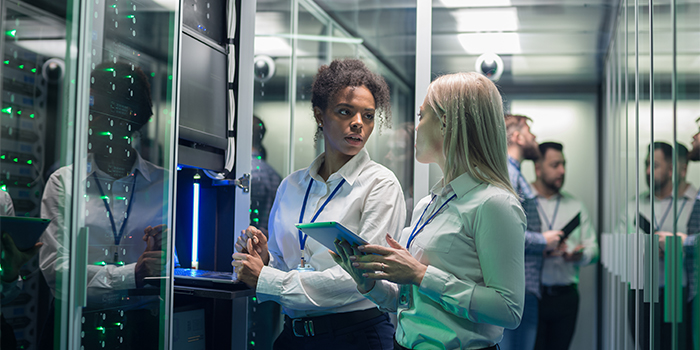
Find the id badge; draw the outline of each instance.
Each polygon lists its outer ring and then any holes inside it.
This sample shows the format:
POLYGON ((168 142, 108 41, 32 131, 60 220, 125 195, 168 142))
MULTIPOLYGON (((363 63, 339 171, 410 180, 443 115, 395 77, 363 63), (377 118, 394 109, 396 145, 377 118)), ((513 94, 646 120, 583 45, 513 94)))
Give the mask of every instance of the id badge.
POLYGON ((412 306, 412 285, 408 284, 407 284, 400 285, 398 304, 398 307, 404 309, 410 309, 412 306))
POLYGON ((315 271, 315 267, 314 269, 310 264, 306 263, 303 265, 299 264, 296 269, 297 271, 304 272, 315 271))

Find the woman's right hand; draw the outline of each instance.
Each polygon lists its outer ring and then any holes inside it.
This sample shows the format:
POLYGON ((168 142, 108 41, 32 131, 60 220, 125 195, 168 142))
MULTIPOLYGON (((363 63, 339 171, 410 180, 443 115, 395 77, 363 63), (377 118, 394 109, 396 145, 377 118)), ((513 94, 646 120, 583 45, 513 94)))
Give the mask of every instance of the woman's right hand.
POLYGON ((336 263, 339 265, 351 276, 358 286, 358 291, 364 294, 370 291, 375 286, 375 281, 362 276, 367 272, 364 270, 360 270, 352 265, 354 261, 349 258, 352 256, 360 256, 363 254, 356 247, 352 247, 347 241, 343 240, 341 241, 336 239, 334 243, 336 248, 337 254, 329 250, 329 252, 336 263))
POLYGON ((260 256, 264 264, 268 266, 269 260, 269 253, 268 249, 267 238, 262 231, 257 228, 253 226, 249 226, 246 230, 243 230, 241 235, 236 240, 235 247, 238 252, 249 254, 247 247, 246 249, 248 240, 251 240, 253 249, 255 249, 260 256))

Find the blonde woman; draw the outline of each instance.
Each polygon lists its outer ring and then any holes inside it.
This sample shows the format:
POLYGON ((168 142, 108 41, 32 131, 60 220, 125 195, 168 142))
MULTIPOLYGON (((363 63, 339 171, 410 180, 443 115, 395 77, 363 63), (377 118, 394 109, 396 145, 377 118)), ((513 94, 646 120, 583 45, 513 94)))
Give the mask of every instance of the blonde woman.
POLYGON ((334 260, 349 273, 358 285, 358 290, 382 309, 398 313, 398 324, 395 336, 395 349, 496 349, 504 328, 516 328, 520 321, 524 299, 524 241, 525 217, 517 197, 510 184, 507 171, 506 136, 501 97, 493 83, 481 75, 474 73, 459 73, 440 77, 431 83, 420 111, 420 121, 416 129, 416 159, 422 163, 437 163, 445 175, 432 189, 430 195, 420 200, 414 210, 411 226, 403 230, 398 241, 386 236, 389 248, 372 244, 353 248, 346 242, 337 242, 339 255, 334 255, 334 260))

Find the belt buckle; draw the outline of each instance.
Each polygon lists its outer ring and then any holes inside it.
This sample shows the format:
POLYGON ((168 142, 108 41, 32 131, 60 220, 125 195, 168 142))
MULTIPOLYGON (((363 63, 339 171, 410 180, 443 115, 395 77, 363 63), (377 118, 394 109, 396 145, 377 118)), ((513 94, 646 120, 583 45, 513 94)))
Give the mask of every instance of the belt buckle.
POLYGON ((315 333, 313 327, 313 321, 311 320, 305 321, 302 319, 292 319, 292 326, 293 334, 297 337, 302 337, 315 336, 315 333), (304 322, 303 324, 304 330, 304 334, 298 334, 297 331, 296 326, 296 322, 304 322))

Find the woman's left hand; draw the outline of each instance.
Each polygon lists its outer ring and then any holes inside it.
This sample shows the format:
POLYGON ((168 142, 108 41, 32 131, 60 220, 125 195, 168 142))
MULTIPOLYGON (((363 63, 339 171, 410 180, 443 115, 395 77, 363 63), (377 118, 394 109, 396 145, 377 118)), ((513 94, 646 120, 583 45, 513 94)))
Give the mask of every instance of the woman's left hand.
POLYGON ((249 254, 237 252, 232 255, 233 260, 231 264, 232 264, 239 280, 243 282, 251 288, 256 288, 259 276, 264 265, 262 259, 258 253, 253 247, 252 239, 247 239, 247 251, 251 253, 249 254))
POLYGON ((385 247, 377 245, 365 245, 357 248, 367 254, 362 256, 354 256, 349 258, 355 261, 352 265, 358 269, 369 271, 362 275, 368 279, 383 280, 387 280, 399 284, 409 284, 420 285, 428 266, 421 263, 411 255, 411 253, 387 234, 385 239, 390 247, 385 247))

